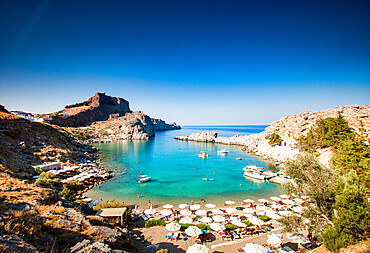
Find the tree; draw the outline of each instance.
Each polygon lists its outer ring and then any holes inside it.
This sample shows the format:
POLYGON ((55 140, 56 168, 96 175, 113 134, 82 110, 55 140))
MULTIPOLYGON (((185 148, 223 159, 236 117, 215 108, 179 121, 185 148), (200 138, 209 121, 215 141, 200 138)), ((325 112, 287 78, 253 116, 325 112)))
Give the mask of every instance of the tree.
MULTIPOLYGON (((319 163, 314 155, 307 153, 297 155, 296 159, 289 161, 285 166, 286 174, 294 180, 294 183, 287 183, 285 186, 289 194, 295 194, 299 196, 303 195, 308 197, 312 204, 308 207, 304 213, 304 218, 311 220, 310 230, 318 232, 322 231, 327 224, 333 224, 331 220, 331 216, 333 212, 333 205, 335 201, 335 188, 333 187, 336 183, 338 176, 336 172, 323 166, 323 165, 319 163)), ((307 224, 301 223, 300 228, 305 229, 307 228, 307 224)))
POLYGON ((78 192, 84 189, 84 184, 78 180, 74 179, 69 181, 65 184, 63 189, 61 193, 59 193, 67 199, 67 200, 74 201, 78 192))
POLYGON ((299 196, 304 195, 308 197, 310 204, 306 206, 302 216, 285 217, 278 221, 286 225, 286 230, 307 229, 317 235, 321 235, 327 248, 332 251, 337 251, 341 248, 357 242, 364 235, 370 231, 370 205, 366 198, 369 193, 368 189, 363 185, 355 170, 352 170, 341 177, 339 170, 326 168, 318 162, 314 155, 306 153, 297 156, 296 159, 291 161, 286 164, 286 174, 292 178, 293 182, 285 185, 289 193, 293 193, 299 196), (304 222, 307 218, 308 222, 304 222))
POLYGON ((43 187, 50 188, 59 187, 61 184, 60 180, 57 176, 52 173, 48 172, 42 172, 39 177, 35 182, 35 184, 43 187))
POLYGON ((275 133, 272 134, 267 136, 266 135, 266 139, 267 139, 270 141, 268 142, 270 145, 279 144, 283 141, 282 140, 281 136, 275 133))

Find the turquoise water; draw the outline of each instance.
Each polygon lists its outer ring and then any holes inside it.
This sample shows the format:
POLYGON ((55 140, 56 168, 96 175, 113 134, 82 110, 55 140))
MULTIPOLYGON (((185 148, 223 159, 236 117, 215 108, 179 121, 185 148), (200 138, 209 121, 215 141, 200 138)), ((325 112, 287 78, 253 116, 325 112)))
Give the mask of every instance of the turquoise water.
POLYGON ((147 141, 136 140, 132 141, 117 141, 105 144, 95 144, 101 151, 100 156, 104 167, 114 170, 116 177, 86 193, 89 197, 124 201, 131 204, 146 204, 150 199, 152 203, 160 204, 167 203, 189 203, 193 198, 196 203, 205 198, 206 202, 223 203, 227 198, 239 202, 247 198, 256 198, 275 195, 280 191, 280 187, 268 182, 254 182, 244 178, 242 168, 247 165, 268 166, 264 160, 242 151, 241 147, 228 145, 210 143, 177 141, 174 137, 180 135, 186 135, 201 131, 216 131, 221 136, 231 136, 237 134, 243 135, 261 132, 267 126, 217 126, 193 127, 189 126, 179 130, 157 132, 155 138, 147 141), (151 182, 140 184, 136 182, 140 173, 149 175, 153 178, 151 182), (224 148, 230 151, 228 155, 218 155, 216 151, 224 148), (208 158, 198 158, 198 151, 205 151, 209 154, 208 158), (213 181, 206 181, 201 178, 213 179, 213 181), (243 160, 235 160, 240 156, 243 160))

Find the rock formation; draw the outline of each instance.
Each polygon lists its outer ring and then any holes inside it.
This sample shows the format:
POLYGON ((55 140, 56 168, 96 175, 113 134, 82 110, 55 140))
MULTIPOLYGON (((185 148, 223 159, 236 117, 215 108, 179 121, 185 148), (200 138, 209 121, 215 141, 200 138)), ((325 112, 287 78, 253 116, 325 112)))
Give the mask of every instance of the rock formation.
MULTIPOLYGON (((270 159, 284 162, 296 155, 299 151, 295 148, 296 138, 302 135, 306 135, 319 119, 330 117, 337 117, 340 112, 348 122, 350 127, 357 133, 359 133, 368 138, 370 137, 370 106, 349 105, 330 109, 319 112, 308 111, 304 111, 292 116, 286 116, 279 120, 274 122, 261 133, 243 136, 237 135, 230 137, 217 137, 214 132, 203 132, 175 138, 179 140, 192 141, 203 141, 220 143, 234 145, 241 145, 246 151, 262 157, 266 159, 270 159), (281 146, 270 146, 266 137, 272 134, 273 132, 281 136, 283 141, 281 146)), ((321 162, 327 165, 333 153, 328 149, 320 151, 320 158, 321 162)))
POLYGON ((69 126, 73 127, 84 126, 91 124, 91 122, 108 120, 111 115, 123 116, 127 113, 130 113, 129 102, 122 98, 108 96, 103 93, 97 93, 92 97, 91 97, 85 102, 80 105, 72 106, 63 110, 57 115, 48 117, 47 121, 53 124, 61 126, 69 126))
POLYGON ((0 104, 0 112, 2 112, 9 113, 2 104, 1 106, 0 104))
POLYGON ((90 126, 95 136, 103 137, 106 139, 148 139, 154 136, 156 131, 178 129, 182 128, 175 123, 166 124, 166 122, 160 119, 152 119, 147 115, 140 111, 134 112, 131 111, 128 102, 122 98, 108 96, 102 93, 96 93, 95 96, 91 97, 85 102, 69 106, 60 112, 55 116, 49 116, 47 119, 48 122, 61 126, 68 126, 72 127, 85 126, 90 126))

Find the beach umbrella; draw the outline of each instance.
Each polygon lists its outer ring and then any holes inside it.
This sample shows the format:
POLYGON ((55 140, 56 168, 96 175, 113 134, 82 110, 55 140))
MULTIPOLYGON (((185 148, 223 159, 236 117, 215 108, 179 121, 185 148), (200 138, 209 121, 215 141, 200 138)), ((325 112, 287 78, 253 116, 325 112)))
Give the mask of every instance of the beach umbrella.
POLYGON ((210 208, 214 208, 217 206, 214 204, 206 204, 205 207, 210 208))
POLYGON ((92 204, 95 205, 105 202, 102 200, 95 200, 97 201, 93 201, 92 204))
POLYGON ((296 203, 295 202, 291 200, 287 199, 281 201, 283 202, 283 203, 287 205, 291 205, 296 203))
POLYGON ((238 211, 236 208, 226 208, 225 211, 229 214, 230 214, 234 213, 238 211))
POLYGON ((230 201, 225 201, 225 204, 230 205, 235 204, 235 201, 228 200, 230 201))
POLYGON ((270 197, 270 199, 275 201, 279 201, 282 199, 279 197, 270 197))
POLYGON ((269 201, 266 199, 258 199, 258 202, 264 203, 269 201))
POLYGON ((192 223, 193 221, 193 219, 187 216, 182 218, 179 220, 179 223, 185 224, 188 223, 192 223))
POLYGON ((265 214, 267 216, 272 219, 275 219, 276 220, 281 218, 282 217, 277 214, 276 213, 276 212, 272 210, 268 210, 265 214))
POLYGON ((167 204, 163 206, 163 208, 168 209, 172 208, 173 206, 174 205, 167 204))
POLYGON ((191 205, 190 208, 192 210, 197 210, 201 207, 200 206, 199 204, 193 204, 195 205, 191 205))
POLYGON ((292 209, 294 212, 301 213, 303 212, 303 208, 298 206, 294 206, 296 207, 292 207, 292 209))
POLYGON ((194 213, 199 216, 203 216, 207 215, 207 211, 205 210, 198 210, 194 213))
POLYGON ((195 226, 189 226, 185 231, 185 233, 189 236, 197 236, 203 232, 197 227, 195 226))
POLYGON ((247 200, 242 200, 246 203, 253 203, 255 201, 251 199, 245 199, 247 200))
POLYGON ((190 215, 193 213, 189 210, 185 209, 181 210, 180 209, 180 214, 186 216, 190 215))
POLYGON ((257 205, 256 210, 260 211, 264 211, 268 209, 268 207, 266 206, 258 206, 257 205))
POLYGON ((282 243, 282 239, 277 235, 274 233, 270 234, 272 235, 267 235, 268 239, 267 238, 267 243, 273 245, 280 245, 282 243))
POLYGON ((242 248, 245 252, 252 253, 267 253, 268 251, 268 249, 263 247, 263 246, 256 244, 252 243, 248 243, 242 248))
POLYGON ((160 215, 161 214, 165 216, 171 215, 173 212, 171 210, 167 209, 164 209, 160 211, 160 215))
POLYGON ((181 226, 181 225, 177 223, 172 222, 167 224, 166 224, 165 228, 169 231, 174 231, 172 232, 180 230, 181 226))
POLYGON ((224 214, 222 213, 224 212, 219 209, 213 209, 210 211, 214 214, 218 214, 216 215, 220 214, 224 214))
POLYGON ((211 218, 216 222, 224 222, 226 220, 225 217, 219 215, 215 215, 211 218))
POLYGON ((208 253, 209 249, 204 245, 200 244, 195 244, 191 246, 187 249, 186 253, 208 253))
POLYGON ((239 227, 243 227, 243 228, 248 226, 244 223, 236 221, 235 221, 230 222, 234 225, 235 225, 239 227))
POLYGON ((243 211, 246 213, 251 214, 255 212, 255 210, 251 208, 245 208, 243 211))
POLYGON ((291 197, 288 195, 281 195, 279 196, 283 199, 289 199, 291 197))
POLYGON ((304 244, 305 243, 311 242, 310 241, 307 237, 302 234, 296 233, 290 233, 292 234, 287 234, 287 238, 291 240, 292 242, 304 244))
POLYGON ((189 206, 186 204, 181 204, 177 206, 181 209, 183 209, 189 206))
POLYGON ((293 215, 292 212, 288 211, 279 211, 278 214, 284 216, 289 217, 287 216, 292 216, 293 215))
POLYGON ((232 221, 236 221, 241 222, 240 218, 236 216, 233 216, 229 219, 232 221))
POLYGON ((215 231, 222 231, 226 229, 225 226, 219 223, 211 223, 210 226, 211 229, 215 231))
POLYGON ((154 209, 148 209, 143 212, 147 215, 151 215, 156 213, 157 211, 154 209))
POLYGON ((203 223, 208 223, 212 222, 212 218, 208 217, 202 217, 202 218, 198 220, 203 223))
POLYGON ((250 217, 247 219, 254 225, 258 225, 260 226, 264 224, 264 222, 258 218, 254 216, 250 217))
POLYGON ((300 203, 304 202, 303 199, 299 198, 294 198, 293 200, 298 203, 300 203))

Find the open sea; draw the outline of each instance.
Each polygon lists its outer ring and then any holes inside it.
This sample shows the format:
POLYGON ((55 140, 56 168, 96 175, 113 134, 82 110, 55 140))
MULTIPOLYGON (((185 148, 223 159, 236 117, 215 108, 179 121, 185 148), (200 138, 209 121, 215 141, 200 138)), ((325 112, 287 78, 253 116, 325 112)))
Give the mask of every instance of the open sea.
POLYGON ((147 141, 138 140, 116 141, 111 143, 95 144, 100 150, 100 155, 103 166, 114 171, 116 176, 111 180, 88 191, 85 195, 95 199, 114 200, 119 200, 130 204, 147 205, 149 199, 154 205, 169 204, 190 203, 193 198, 195 203, 199 203, 201 199, 205 199, 207 203, 221 204, 226 200, 232 200, 239 202, 247 198, 254 199, 278 195, 282 187, 268 182, 254 181, 243 178, 243 167, 247 165, 255 165, 268 168, 267 162, 260 158, 242 151, 240 146, 227 145, 211 143, 178 141, 174 139, 175 136, 186 135, 201 131, 216 131, 220 136, 247 135, 262 132, 267 126, 258 125, 256 126, 249 125, 245 126, 188 126, 178 130, 156 132, 156 136, 152 139, 147 141), (136 181, 140 174, 146 174, 152 177, 152 181, 140 184, 136 181), (224 148, 230 151, 228 155, 218 155, 216 151, 224 148), (206 151, 209 156, 205 159, 198 157, 198 151, 206 151), (201 178, 214 179, 206 181, 201 178), (243 160, 235 160, 240 156, 243 160))

